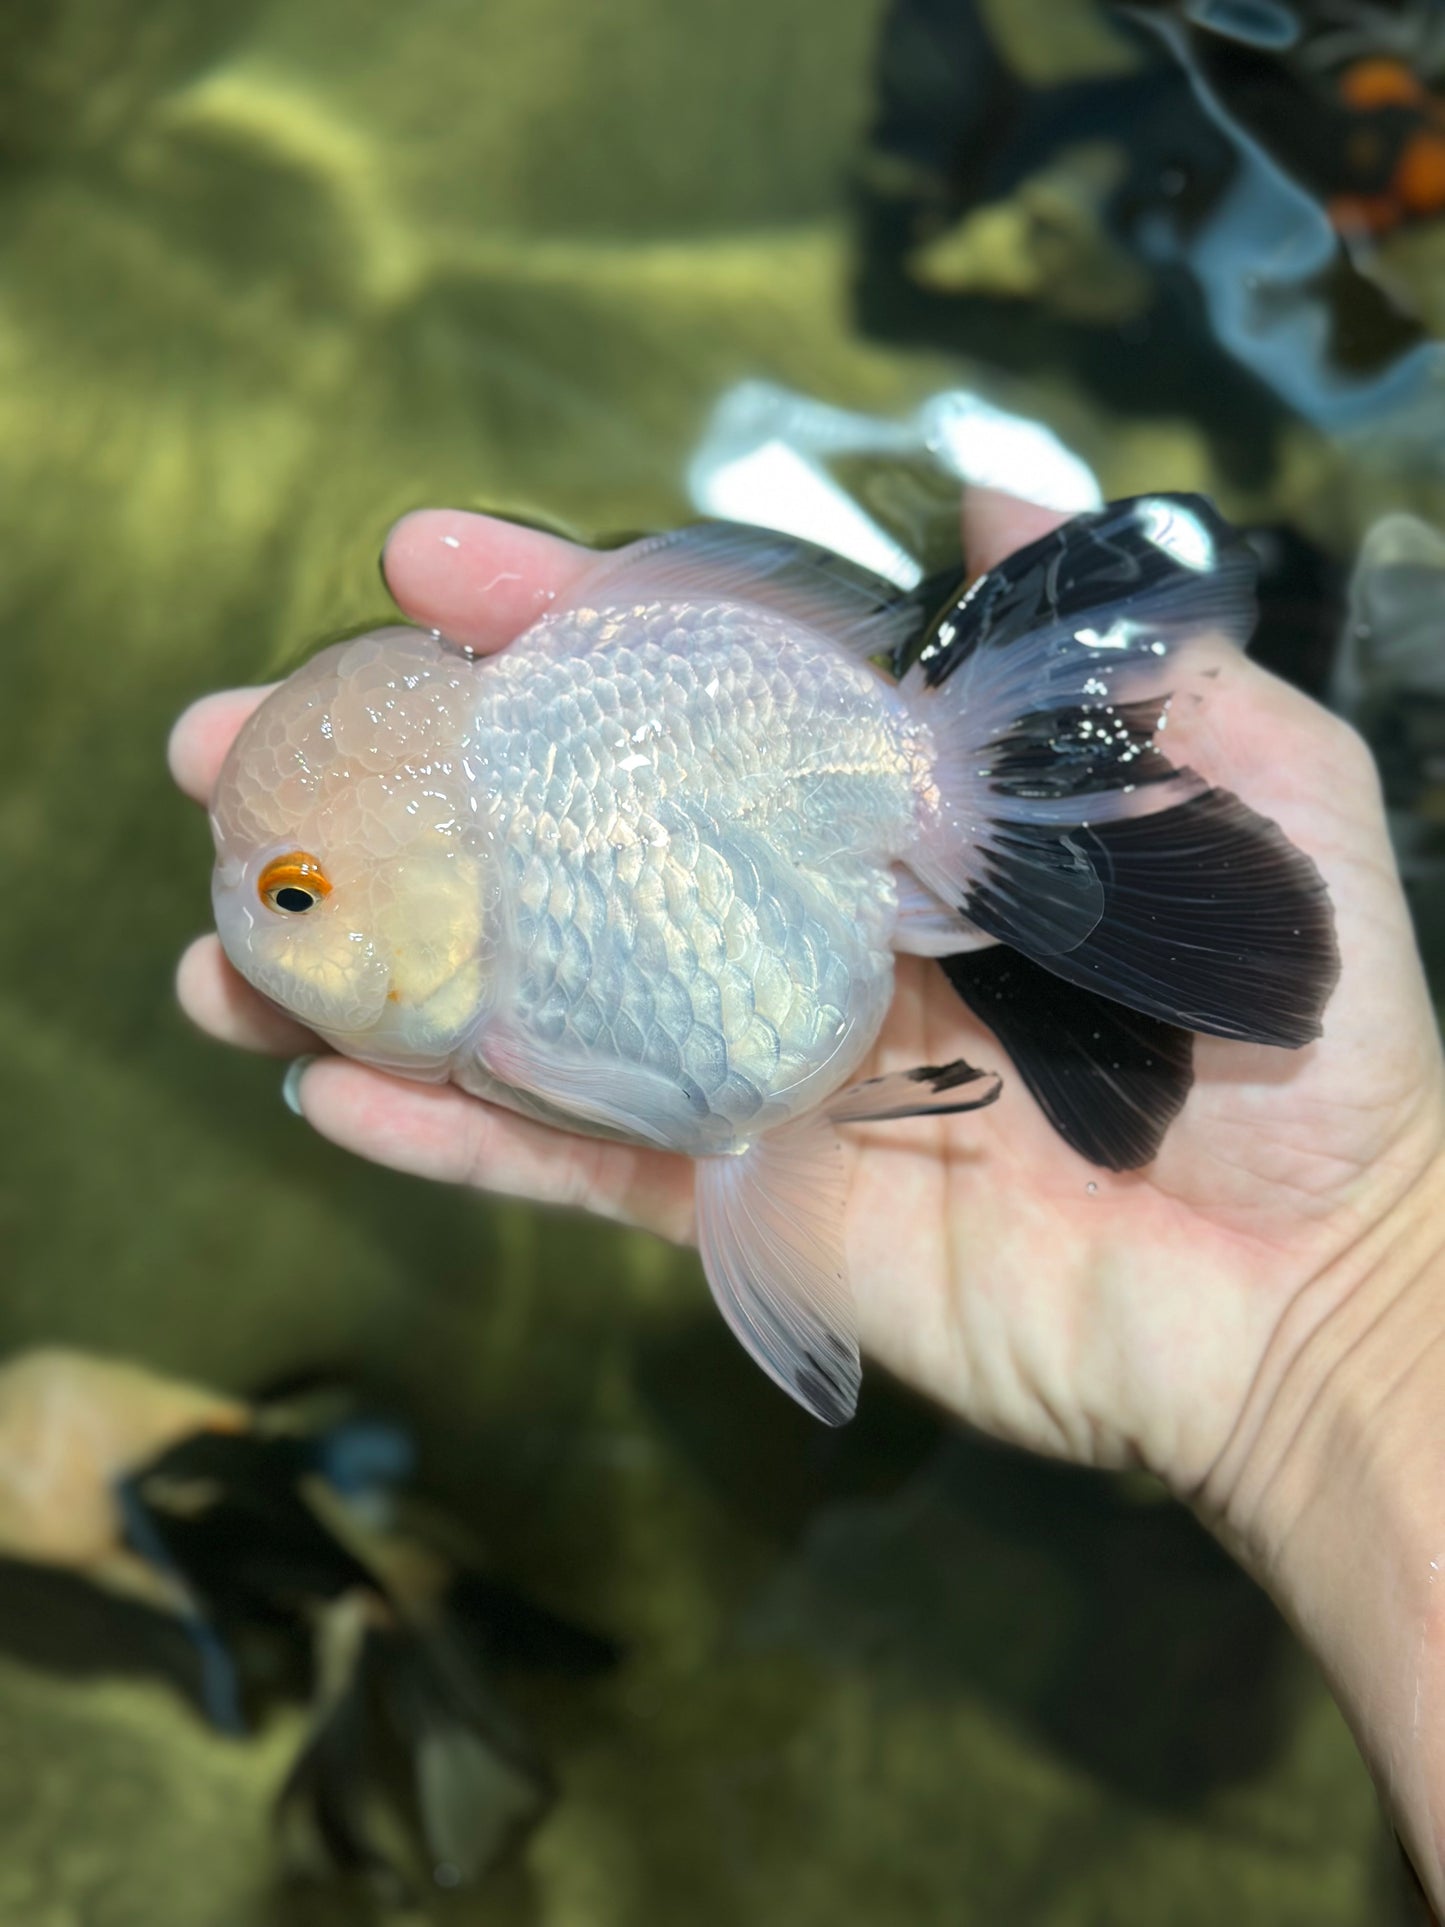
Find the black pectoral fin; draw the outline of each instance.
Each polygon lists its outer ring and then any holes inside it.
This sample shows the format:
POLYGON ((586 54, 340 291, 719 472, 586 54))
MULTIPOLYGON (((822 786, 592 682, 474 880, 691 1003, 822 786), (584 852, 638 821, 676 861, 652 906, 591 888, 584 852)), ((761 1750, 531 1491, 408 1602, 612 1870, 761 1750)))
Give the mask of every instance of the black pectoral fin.
POLYGON ((1213 789, 1156 815, 1100 824, 1079 833, 1079 841, 1104 886, 1105 908, 1096 926, 1076 948, 1039 959, 1061 978, 1165 1022, 1224 1038, 1296 1049, 1320 1036, 1322 1014, 1339 976, 1339 960, 1329 894, 1317 867, 1273 824, 1226 791, 1213 789))
POLYGON ((981 1070, 960 1059, 945 1064, 921 1066, 868 1079, 842 1090, 829 1102, 828 1115, 834 1123, 893 1121, 922 1116, 949 1116, 984 1108, 996 1101, 1003 1087, 997 1073, 981 1070))
POLYGON ((1052 971, 1010 950, 996 948, 940 960, 957 994, 1000 1041, 1055 1130, 1078 1154, 1102 1168, 1120 1171, 1142 1167, 1155 1157, 1166 1131, 1182 1107, 1192 1083, 1192 1037, 1188 1031, 1141 1014, 1059 978, 1052 971))

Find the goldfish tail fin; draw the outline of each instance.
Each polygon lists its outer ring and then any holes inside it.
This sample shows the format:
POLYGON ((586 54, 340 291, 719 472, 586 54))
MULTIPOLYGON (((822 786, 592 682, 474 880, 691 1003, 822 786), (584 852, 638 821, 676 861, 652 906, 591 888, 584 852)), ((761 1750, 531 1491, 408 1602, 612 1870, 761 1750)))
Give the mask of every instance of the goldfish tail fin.
POLYGON ((544 1810, 552 1792, 545 1772, 448 1628, 377 1623, 375 1597, 359 1591, 328 1603, 317 1624, 318 1670, 322 1683, 310 1733, 277 1799, 277 1822, 286 1856, 294 1871, 321 1877, 333 1872, 359 1872, 402 1896, 440 1867, 451 1867, 453 1880, 469 1882, 479 1877, 544 1810))
POLYGON ((1274 824, 1167 758, 1157 742, 1171 697, 1212 644, 1243 645, 1253 622, 1255 562, 1247 543, 1199 496, 1150 496, 1115 503, 1075 519, 1004 560, 943 611, 901 690, 939 739, 939 815, 908 860, 917 878, 972 925, 1077 986, 1179 1028, 1296 1048, 1315 1037, 1338 970, 1330 906, 1320 874, 1274 824))
POLYGON ((956 993, 998 1039, 1049 1122, 1070 1147, 1094 1165, 1114 1171, 1137 1169, 1151 1162, 1193 1085, 1193 1034, 1078 987, 1010 949, 997 946, 940 960, 956 993))

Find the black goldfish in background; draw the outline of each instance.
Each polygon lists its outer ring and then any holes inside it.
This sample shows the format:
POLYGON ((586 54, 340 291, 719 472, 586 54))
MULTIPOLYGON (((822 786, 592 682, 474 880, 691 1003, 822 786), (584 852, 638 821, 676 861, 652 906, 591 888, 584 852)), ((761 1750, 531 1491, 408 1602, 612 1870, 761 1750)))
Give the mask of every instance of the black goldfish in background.
MULTIPOLYGON (((543 1760, 500 1696, 493 1678, 521 1667, 581 1676, 607 1668, 617 1656, 610 1643, 549 1613, 484 1568, 461 1528, 406 1495, 415 1453, 401 1427, 362 1415, 339 1389, 248 1402, 171 1379, 138 1365, 49 1348, 20 1354, 0 1367, 0 1556, 6 1563, 16 1623, 0 1622, 0 1643, 34 1646, 26 1620, 65 1621, 66 1580, 145 1610, 138 1628, 117 1603, 110 1619, 82 1610, 81 1662, 91 1669, 137 1652, 197 1698, 213 1726, 240 1736, 257 1706, 291 1688, 311 1706, 308 1732, 276 1803, 283 1864, 311 1878, 359 1873, 393 1896, 431 1879, 452 1886, 476 1879, 548 1808, 553 1788, 543 1760)), ((43 1657, 69 1667, 63 1639, 43 1657)))

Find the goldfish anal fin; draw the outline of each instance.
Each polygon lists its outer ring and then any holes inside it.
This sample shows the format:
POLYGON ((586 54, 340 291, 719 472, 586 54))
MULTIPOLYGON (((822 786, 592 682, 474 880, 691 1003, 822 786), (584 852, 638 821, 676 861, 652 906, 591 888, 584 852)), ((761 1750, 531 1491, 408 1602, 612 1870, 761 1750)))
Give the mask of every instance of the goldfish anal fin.
POLYGON ((733 1332, 765 1373, 826 1425, 843 1425, 854 1413, 861 1376, 855 1310, 847 1277, 843 1243, 845 1175, 841 1149, 828 1119, 817 1113, 763 1136, 741 1154, 700 1159, 697 1166, 697 1236, 704 1269, 715 1300, 733 1332))

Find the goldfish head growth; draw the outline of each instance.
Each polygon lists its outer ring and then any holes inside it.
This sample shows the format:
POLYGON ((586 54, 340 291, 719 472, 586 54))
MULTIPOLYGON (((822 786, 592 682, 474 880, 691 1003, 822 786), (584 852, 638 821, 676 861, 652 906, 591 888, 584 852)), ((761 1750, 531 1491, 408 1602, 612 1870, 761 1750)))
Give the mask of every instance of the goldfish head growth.
POLYGON ((495 865, 485 807, 469 758, 471 707, 467 662, 432 635, 392 628, 324 649, 271 694, 241 731, 221 772, 210 813, 217 854, 212 895, 218 930, 229 960, 254 987, 340 1048, 413 1077, 443 1079, 452 1056, 489 1007, 496 949, 495 865))

